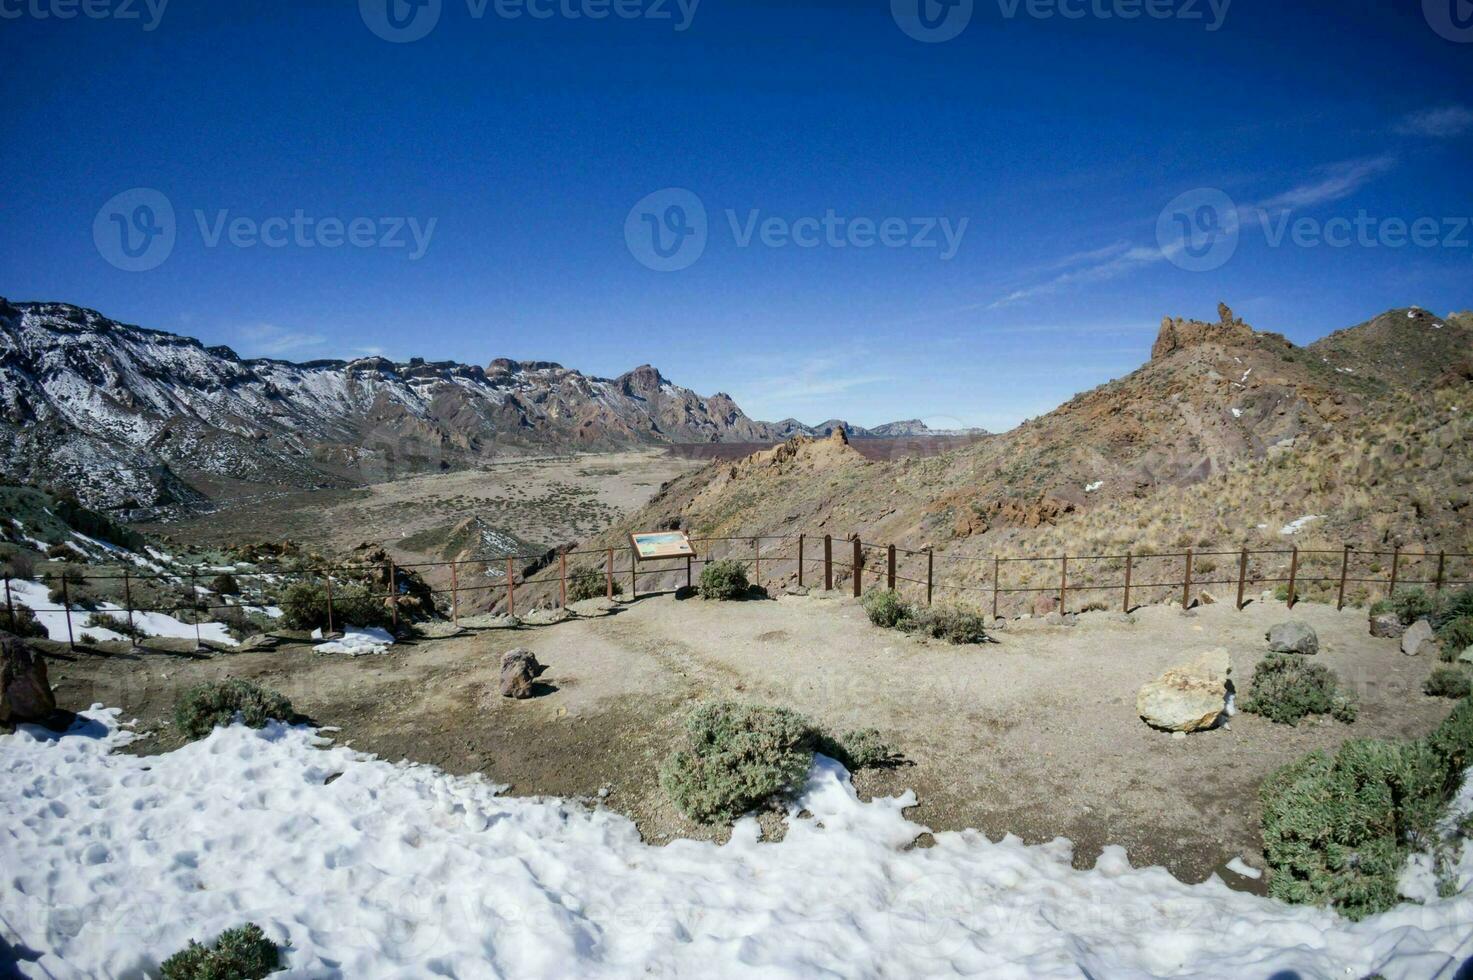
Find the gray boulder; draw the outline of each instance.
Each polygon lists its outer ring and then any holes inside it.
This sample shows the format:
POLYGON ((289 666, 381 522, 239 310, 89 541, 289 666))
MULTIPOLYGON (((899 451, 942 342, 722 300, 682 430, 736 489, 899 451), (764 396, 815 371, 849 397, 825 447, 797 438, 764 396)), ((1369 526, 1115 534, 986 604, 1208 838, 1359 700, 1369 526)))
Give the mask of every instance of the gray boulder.
POLYGON ((553 625, 566 621, 571 618, 571 614, 565 609, 534 609, 527 612, 521 621, 528 625, 553 625))
POLYGON ((1469 665, 1473 665, 1473 646, 1470 646, 1463 650, 1457 659, 1460 664, 1469 665))
POLYGON ((56 709, 56 701, 50 685, 44 660, 24 641, 8 633, 0 633, 0 725, 11 727, 19 723, 45 721, 56 709))
POLYGON ((1370 617, 1369 626, 1371 636, 1381 638, 1398 638, 1404 633, 1405 629, 1397 613, 1381 613, 1370 617))
POLYGON ((1307 655, 1317 654, 1319 649, 1317 634, 1309 624, 1303 621, 1294 620, 1276 624, 1266 634, 1270 651, 1282 653, 1293 653, 1307 655))
POLYGON ((1427 619, 1421 619, 1408 627, 1402 637, 1401 649, 1404 654, 1410 656, 1417 656, 1423 653, 1425 648, 1435 647, 1434 633, 1430 623, 1427 619))
POLYGON ((1227 683, 1231 668, 1229 654, 1225 648, 1217 648, 1203 654, 1194 662, 1169 669, 1160 678, 1141 687, 1137 699, 1137 713, 1147 724, 1162 730, 1185 733, 1211 728, 1217 724, 1226 708, 1227 683))
POLYGON ((505 653, 502 658, 499 682, 500 692, 503 696, 516 699, 526 699, 533 696, 535 679, 544 672, 545 667, 539 663, 531 651, 521 648, 517 648, 505 653))

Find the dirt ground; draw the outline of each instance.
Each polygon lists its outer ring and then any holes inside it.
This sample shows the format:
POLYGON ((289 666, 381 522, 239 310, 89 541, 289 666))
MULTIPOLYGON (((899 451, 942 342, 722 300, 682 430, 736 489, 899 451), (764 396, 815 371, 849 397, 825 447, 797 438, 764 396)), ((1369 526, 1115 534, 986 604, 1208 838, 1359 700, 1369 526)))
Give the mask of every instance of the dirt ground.
POLYGON ((77 710, 97 701, 120 707, 160 734, 142 744, 157 751, 177 744, 165 722, 178 689, 202 679, 233 675, 257 680, 290 696, 298 710, 320 725, 340 727, 339 741, 392 760, 406 758, 458 772, 481 771, 516 794, 595 799, 633 818, 649 842, 713 834, 676 814, 658 787, 657 769, 675 738, 683 710, 709 696, 737 696, 798 709, 832 730, 878 726, 904 751, 905 765, 859 774, 855 782, 864 796, 914 789, 920 799, 913 818, 937 831, 976 827, 994 838, 1010 832, 1032 843, 1063 836, 1075 841, 1077 865, 1090 866, 1104 844, 1124 844, 1134 864, 1161 864, 1184 880, 1196 882, 1215 870, 1236 887, 1261 887, 1221 868, 1236 855, 1261 868, 1257 786, 1267 773, 1302 754, 1359 736, 1420 736, 1444 717, 1452 704, 1419 693, 1434 661, 1402 656, 1395 641, 1369 637, 1364 611, 1302 603, 1291 613, 1319 631, 1322 662, 1361 697, 1362 711, 1354 725, 1311 718, 1292 728, 1240 713, 1226 727, 1177 739, 1149 728, 1135 716, 1138 686, 1211 647, 1226 646, 1241 690, 1265 651, 1266 628, 1290 616, 1282 603, 1261 599, 1238 613, 1229 606, 1141 608, 1129 624, 1112 613, 1085 613, 1073 627, 1014 620, 987 645, 958 647, 874 628, 853 600, 829 594, 721 604, 663 594, 617 605, 612 614, 543 627, 485 631, 397 644, 388 654, 351 659, 290 646, 269 652, 180 654, 56 650, 49 663, 62 706, 77 710), (518 703, 495 693, 500 655, 514 646, 528 647, 548 667, 543 696, 518 703))
POLYGON ((167 535, 192 545, 213 546, 248 541, 294 539, 326 554, 349 549, 366 540, 383 545, 403 561, 425 557, 398 546, 403 539, 477 515, 506 532, 544 548, 584 538, 646 503, 663 483, 704 464, 659 449, 537 457, 511 457, 476 469, 427 474, 352 489, 300 491, 265 490, 224 501, 219 511, 190 519, 138 526, 141 531, 167 535))

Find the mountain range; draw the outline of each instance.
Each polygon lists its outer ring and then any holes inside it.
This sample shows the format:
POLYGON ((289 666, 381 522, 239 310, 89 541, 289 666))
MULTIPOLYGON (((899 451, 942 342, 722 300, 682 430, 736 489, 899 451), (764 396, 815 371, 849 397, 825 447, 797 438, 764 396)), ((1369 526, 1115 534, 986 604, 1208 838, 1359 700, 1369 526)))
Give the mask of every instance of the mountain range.
MULTIPOLYGON (((1215 322, 1166 317, 1146 362, 1135 371, 1078 395, 1048 414, 934 457, 868 458, 843 440, 798 436, 781 447, 681 475, 640 510, 583 546, 597 548, 624 541, 629 530, 679 527, 708 538, 792 537, 801 532, 935 549, 938 581, 972 588, 990 565, 950 559, 1013 554, 1123 556, 1128 550, 1178 554, 1147 574, 1179 579, 1183 549, 1281 548, 1283 568, 1263 568, 1270 582, 1287 574, 1290 545, 1325 552, 1305 555, 1308 566, 1328 562, 1338 573, 1343 543, 1427 551, 1448 551, 1448 576, 1470 578, 1473 536, 1473 313, 1439 316, 1419 307, 1396 308, 1303 347, 1247 324, 1223 305, 1215 322)), ((1058 583, 1058 561, 1013 567, 1012 574, 1058 583)), ((1072 577, 1108 565, 1118 581, 1120 558, 1070 563, 1072 577)), ((1367 555, 1353 577, 1385 573, 1385 558, 1367 555)))
POLYGON ((88 506, 137 513, 165 507, 198 505, 236 485, 311 488, 350 486, 428 470, 470 466, 495 455, 684 443, 772 443, 798 435, 826 435, 841 427, 858 438, 929 434, 921 421, 893 422, 871 432, 834 419, 811 427, 791 419, 775 424, 753 420, 724 392, 706 398, 672 383, 647 364, 613 379, 589 376, 552 362, 498 358, 483 366, 414 358, 402 363, 379 357, 297 363, 267 358, 242 358, 226 346, 207 346, 192 338, 117 322, 94 311, 63 303, 13 303, 0 297, 0 441, 5 447, 4 477, 11 481, 68 487, 88 506))

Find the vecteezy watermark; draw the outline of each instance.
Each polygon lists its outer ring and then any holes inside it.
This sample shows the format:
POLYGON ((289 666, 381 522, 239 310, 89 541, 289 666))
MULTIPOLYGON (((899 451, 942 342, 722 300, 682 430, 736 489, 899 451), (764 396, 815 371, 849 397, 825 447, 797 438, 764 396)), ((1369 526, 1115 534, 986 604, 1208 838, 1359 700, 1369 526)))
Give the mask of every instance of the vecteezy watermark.
POLYGON ((1158 216, 1156 232, 1158 246, 1170 261, 1188 271, 1209 271, 1220 267, 1230 260, 1237 249, 1240 231, 1237 206, 1227 194, 1215 188, 1199 188, 1182 193, 1171 200, 1158 216))
POLYGON ((169 0, 0 0, 0 20, 34 19, 39 20, 70 20, 80 17, 93 20, 139 21, 144 32, 150 32, 159 27, 169 0))
MULTIPOLYGON (((607 19, 661 21, 671 22, 675 31, 682 32, 690 27, 701 0, 465 0, 467 12, 472 20, 481 21, 489 14, 504 20, 603 20, 607 19)), ((378 37, 394 43, 407 43, 423 39, 437 26, 443 11, 443 0, 359 0, 360 14, 366 26, 378 37)))
POLYGON ((1238 207, 1226 193, 1216 188, 1198 188, 1176 196, 1162 211, 1157 221, 1157 241, 1165 258, 1186 271, 1211 271, 1230 261, 1238 246, 1244 226, 1259 228, 1268 247, 1279 248, 1286 244, 1301 248, 1473 248, 1473 216, 1432 217, 1375 216, 1361 208, 1352 215, 1338 215, 1327 218, 1293 214, 1288 208, 1238 207))
POLYGON ((1473 43, 1473 4, 1466 0, 1422 0, 1424 17, 1431 28, 1440 36, 1447 40, 1457 43, 1473 43))
MULTIPOLYGON (((429 246, 439 219, 411 217, 315 217, 298 208, 289 215, 258 216, 234 215, 229 209, 191 211, 203 246, 212 249, 224 245, 236 248, 360 248, 405 249, 411 262, 423 257, 429 246)), ((178 223, 172 202, 162 193, 152 188, 134 188, 113 196, 98 210, 93 223, 93 241, 101 257, 123 271, 140 272, 156 268, 169 258, 178 239, 178 223)))
MULTIPOLYGON (((1160 20, 1201 21, 1208 32, 1215 32, 1224 25, 1232 0, 996 0, 999 12, 1004 20, 1023 18, 1039 20, 1082 20, 1086 19, 1132 21, 1141 19, 1160 20)), ((974 0, 891 0, 892 17, 903 32, 916 40, 928 43, 943 42, 957 37, 969 25, 974 13, 974 0)), ((1442 0, 1456 3, 1464 0, 1442 0)))
MULTIPOLYGON (((849 217, 828 208, 823 214, 795 218, 764 214, 757 207, 741 212, 727 208, 723 213, 735 247, 800 248, 909 248, 937 250, 939 259, 947 262, 956 255, 970 220, 964 216, 954 223, 949 217, 849 217)), ((627 214, 624 225, 625 242, 631 254, 642 264, 657 271, 677 271, 688 267, 701 257, 708 241, 709 225, 704 204, 691 190, 668 188, 643 197, 627 214)))
POLYGON ((951 40, 960 34, 969 24, 974 12, 974 0, 891 0, 892 17, 903 32, 914 39, 926 43, 937 43, 951 40))

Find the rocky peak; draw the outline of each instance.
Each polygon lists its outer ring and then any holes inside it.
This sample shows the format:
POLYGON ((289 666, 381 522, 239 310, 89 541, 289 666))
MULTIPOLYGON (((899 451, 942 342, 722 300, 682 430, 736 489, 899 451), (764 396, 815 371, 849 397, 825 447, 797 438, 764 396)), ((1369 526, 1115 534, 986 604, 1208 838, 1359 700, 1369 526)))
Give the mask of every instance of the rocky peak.
POLYGON ((1219 320, 1216 324, 1182 318, 1163 318, 1161 329, 1152 349, 1151 360, 1156 360, 1183 349, 1208 343, 1231 344, 1243 344, 1251 341, 1254 336, 1253 329, 1236 316, 1226 304, 1218 303, 1219 320))
POLYGON ((625 393, 633 395, 647 395, 658 391, 665 380, 658 370, 649 364, 644 364, 619 377, 616 382, 625 393))

